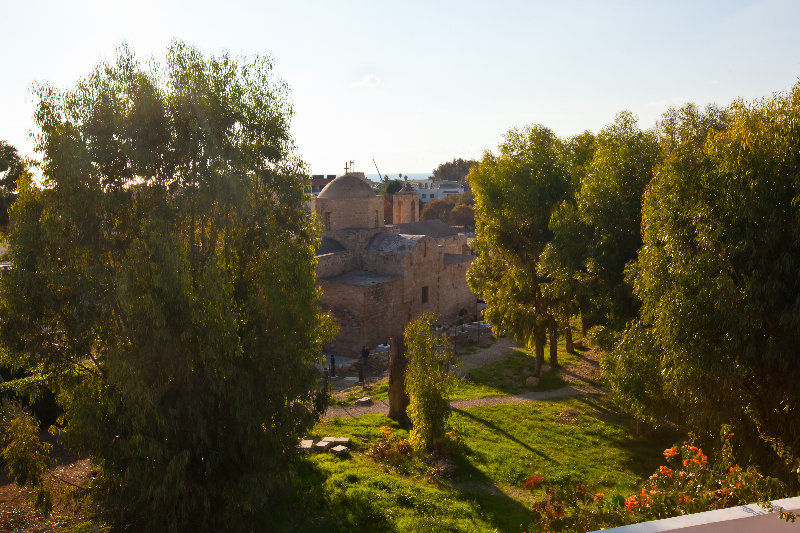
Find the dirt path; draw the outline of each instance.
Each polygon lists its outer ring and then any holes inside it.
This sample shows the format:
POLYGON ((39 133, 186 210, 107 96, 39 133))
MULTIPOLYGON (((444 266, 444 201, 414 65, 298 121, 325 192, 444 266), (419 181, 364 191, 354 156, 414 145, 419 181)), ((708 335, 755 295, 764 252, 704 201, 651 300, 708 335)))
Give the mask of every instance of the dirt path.
POLYGON ((475 353, 459 355, 459 362, 454 371, 457 376, 462 377, 468 372, 483 365, 497 361, 505 358, 509 350, 517 345, 512 340, 506 337, 503 337, 498 339, 486 348, 479 349, 475 353))
POLYGON ((599 362, 600 356, 599 350, 592 348, 584 352, 576 351, 579 359, 567 367, 560 369, 559 372, 565 382, 583 385, 596 385, 600 380, 602 373, 599 362))
MULTIPOLYGON (((606 391, 596 384, 600 376, 599 353, 592 349, 585 352, 578 352, 579 359, 568 367, 558 370, 562 377, 569 385, 555 390, 536 392, 529 392, 518 394, 451 401, 451 408, 458 409, 516 403, 522 403, 571 397, 586 394, 601 394, 606 391)), ((499 338, 491 346, 479 350, 471 354, 464 354, 455 370, 456 376, 462 376, 473 369, 506 358, 508 351, 517 345, 509 338, 499 338)), ((375 400, 373 404, 368 406, 334 406, 329 408, 322 418, 331 418, 343 416, 357 416, 369 414, 387 414, 389 410, 388 402, 383 400, 375 400)))
MULTIPOLYGON (((514 395, 499 396, 458 400, 451 402, 451 407, 455 409, 463 409, 476 407, 535 402, 545 400, 565 398, 587 394, 601 394, 605 391, 601 388, 589 385, 570 385, 555 390, 536 392, 530 392, 514 395)), ((368 406, 336 406, 328 408, 322 418, 330 418, 348 416, 359 416, 369 414, 388 414, 389 406, 387 402, 380 400, 368 406)))

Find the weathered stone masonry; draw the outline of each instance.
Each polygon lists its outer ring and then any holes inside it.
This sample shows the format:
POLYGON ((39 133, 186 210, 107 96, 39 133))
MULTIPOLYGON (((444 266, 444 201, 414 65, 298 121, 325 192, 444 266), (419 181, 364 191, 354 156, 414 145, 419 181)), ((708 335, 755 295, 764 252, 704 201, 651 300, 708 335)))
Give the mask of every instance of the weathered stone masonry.
POLYGON ((317 255, 317 276, 323 291, 322 304, 333 312, 339 322, 340 332, 329 349, 340 355, 356 356, 364 345, 373 347, 396 335, 402 335, 405 324, 424 311, 436 312, 444 326, 473 317, 476 311, 476 298, 466 285, 466 271, 473 258, 468 249, 466 236, 458 233, 441 221, 418 221, 418 196, 403 189, 394 200, 396 206, 405 206, 395 212, 395 224, 384 225, 383 199, 375 195, 370 186, 360 177, 348 173, 328 184, 312 202, 312 208, 318 215, 326 228, 317 255))

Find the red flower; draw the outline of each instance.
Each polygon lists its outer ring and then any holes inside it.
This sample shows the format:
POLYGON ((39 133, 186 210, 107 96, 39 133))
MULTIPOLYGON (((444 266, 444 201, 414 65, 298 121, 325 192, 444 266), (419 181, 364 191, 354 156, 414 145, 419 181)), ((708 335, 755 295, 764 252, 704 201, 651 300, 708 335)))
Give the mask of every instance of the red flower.
POLYGON ((669 460, 679 454, 678 450, 676 446, 672 447, 664 450, 663 454, 666 459, 669 460))
POLYGON ((673 476, 673 471, 669 468, 665 466, 661 466, 659 469, 659 473, 664 476, 670 478, 673 476))
POLYGON ((604 494, 602 493, 596 493, 594 497, 594 501, 600 501, 604 499, 604 494))
POLYGON ((526 488, 533 490, 537 488, 539 484, 541 484, 544 480, 543 476, 537 475, 532 475, 526 479, 523 485, 526 488))

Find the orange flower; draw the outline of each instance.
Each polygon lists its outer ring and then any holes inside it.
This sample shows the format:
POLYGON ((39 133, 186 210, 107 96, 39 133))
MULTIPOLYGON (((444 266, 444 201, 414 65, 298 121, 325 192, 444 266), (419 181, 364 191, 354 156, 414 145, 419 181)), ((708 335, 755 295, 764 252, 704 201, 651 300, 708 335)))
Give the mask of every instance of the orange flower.
POLYGON ((672 447, 664 450, 663 454, 666 459, 669 460, 679 454, 678 450, 676 446, 672 447))
POLYGON ((673 476, 673 471, 669 468, 665 466, 661 466, 659 469, 659 473, 664 476, 670 478, 673 476))
POLYGON ((636 495, 632 495, 625 500, 625 507, 630 511, 636 511, 638 507, 638 503, 636 495))
POLYGON ((604 494, 602 493, 596 493, 594 497, 594 501, 600 501, 604 499, 604 494))

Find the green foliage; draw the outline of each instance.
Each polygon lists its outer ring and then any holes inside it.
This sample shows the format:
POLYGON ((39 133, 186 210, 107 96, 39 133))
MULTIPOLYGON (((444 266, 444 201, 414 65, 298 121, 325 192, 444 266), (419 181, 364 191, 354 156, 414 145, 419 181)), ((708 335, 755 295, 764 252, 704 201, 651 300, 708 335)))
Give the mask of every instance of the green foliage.
POLYGON ((655 132, 639 130, 634 114, 624 112, 617 115, 614 122, 602 130, 595 138, 596 147, 591 162, 576 194, 576 201, 582 221, 589 228, 590 234, 586 263, 586 272, 592 283, 592 302, 594 307, 600 310, 610 326, 619 329, 636 314, 636 305, 624 276, 626 264, 637 257, 637 252, 641 245, 642 196, 653 175, 654 167, 660 162, 660 153, 655 132))
POLYGON ((704 113, 691 106, 669 112, 660 127, 666 156, 644 198, 642 227, 644 243, 627 275, 642 303, 640 322, 629 327, 610 367, 613 389, 625 402, 642 408, 658 403, 672 408, 645 413, 658 420, 661 415, 710 435, 723 423, 732 424, 746 451, 768 464, 783 460, 785 479, 797 481, 792 473, 800 464, 800 363, 797 352, 800 341, 800 219, 800 84, 790 92, 748 104, 736 102, 727 111, 709 107, 704 113), (625 376, 643 366, 652 369, 633 378, 625 376))
POLYGON ((63 412, 56 432, 74 452, 88 455, 101 472, 86 488, 100 518, 115 528, 162 531, 252 528, 253 518, 287 480, 287 463, 295 452, 297 439, 310 428, 323 408, 324 394, 317 392, 319 350, 332 337, 328 321, 318 308, 314 268, 315 227, 303 193, 305 170, 294 154, 288 126, 291 113, 285 85, 275 80, 269 59, 205 55, 178 41, 169 47, 165 63, 143 65, 123 46, 113 63, 102 63, 73 89, 63 92, 46 85, 37 88, 38 149, 43 153, 42 186, 20 179, 20 197, 12 209, 14 227, 8 242, 15 267, 0 279, 0 338, 4 347, 0 363, 29 371, 55 393, 63 412))
POLYGON ((421 218, 424 220, 433 220, 438 219, 444 221, 448 219, 450 213, 454 207, 454 203, 450 200, 446 198, 436 199, 426 203, 421 212, 421 218))
POLYGON ((392 195, 396 193, 401 189, 403 185, 403 181, 396 179, 390 180, 385 180, 378 186, 377 195, 388 196, 392 195))
POLYGON ((660 452, 678 437, 657 433, 648 437, 633 437, 633 422, 600 397, 584 397, 575 399, 502 405, 453 411, 449 423, 460 433, 460 451, 450 456, 455 468, 453 476, 432 478, 426 474, 429 469, 421 456, 403 460, 395 467, 369 457, 368 452, 374 444, 387 439, 406 440, 409 433, 382 414, 324 419, 314 429, 313 436, 337 435, 351 438, 353 452, 345 460, 326 454, 314 454, 307 459, 319 470, 315 472, 301 471, 301 481, 320 494, 318 501, 293 496, 286 504, 297 523, 282 529, 298 531, 517 531, 530 520, 531 506, 540 493, 532 494, 524 489, 524 481, 531 471, 539 472, 550 481, 566 486, 583 481, 609 494, 628 494, 659 465, 660 452), (386 436, 386 426, 394 431, 386 436))
POLYGON ((0 188, 5 195, 15 193, 17 188, 17 181, 26 171, 26 167, 25 163, 20 157, 16 148, 5 141, 0 140, 0 188))
POLYGON ((20 157, 15 147, 0 139, 0 225, 4 228, 8 227, 9 221, 8 210, 16 197, 17 189, 17 181, 29 173, 26 162, 20 157))
POLYGON ((617 341, 617 333, 608 327, 598 325, 598 326, 591 327, 587 333, 587 338, 589 342, 603 350, 608 352, 614 348, 617 341))
POLYGON ((584 220, 576 202, 576 193, 585 179, 596 149, 595 135, 588 131, 569 139, 565 143, 570 179, 570 186, 567 198, 552 210, 548 226, 553 236, 542 253, 537 267, 540 275, 547 280, 542 289, 544 297, 550 301, 559 322, 564 328, 570 317, 579 312, 586 316, 590 313, 592 297, 596 294, 598 287, 591 270, 592 263, 589 259, 592 231, 588 223, 584 220))
POLYGON ((440 164, 433 172, 433 179, 437 181, 455 181, 463 183, 471 168, 478 165, 478 162, 474 160, 465 160, 461 158, 458 158, 451 161, 440 164))
POLYGON ((487 152, 479 165, 468 174, 476 204, 475 211, 478 236, 472 245, 479 255, 471 265, 468 275, 469 286, 486 302, 485 318, 498 330, 509 333, 521 344, 528 345, 533 341, 537 348, 537 358, 545 343, 545 329, 553 318, 553 310, 542 293, 542 285, 545 280, 537 270, 537 263, 552 235, 548 226, 552 209, 568 195, 570 179, 563 144, 550 130, 540 126, 533 126, 523 130, 513 130, 508 133, 497 155, 487 152))
POLYGON ((17 485, 32 488, 35 494, 35 506, 46 519, 52 508, 52 499, 49 489, 48 468, 54 464, 53 460, 49 456, 52 448, 50 444, 41 442, 39 435, 39 425, 37 420, 15 403, 4 399, 0 407, 0 454, 14 480, 17 485))
POLYGON ((448 337, 435 331, 435 317, 429 313, 423 313, 407 325, 404 336, 408 362, 405 379, 406 390, 410 398, 408 413, 413 428, 409 440, 415 450, 431 452, 442 450, 446 442, 446 420, 450 413, 449 396, 453 384, 449 374, 449 369, 453 361, 452 347, 448 337))
POLYGON ((438 219, 450 225, 457 226, 463 226, 469 230, 475 229, 475 216, 473 207, 468 203, 470 198, 463 198, 468 193, 464 193, 455 199, 451 198, 445 198, 433 200, 425 204, 421 212, 421 218, 424 220, 433 220, 438 219))
MULTIPOLYGON (((588 490, 584 484, 568 487, 552 485, 545 490, 545 498, 533 504, 534 528, 538 531, 583 532, 645 521, 654 520, 759 502, 769 511, 773 510, 769 500, 787 496, 787 487, 775 478, 763 476, 754 466, 742 468, 734 463, 730 439, 732 435, 724 434, 722 441, 723 445, 714 462, 710 463, 701 449, 688 443, 666 449, 664 455, 667 464, 661 466, 632 494, 625 498, 618 495, 609 498, 603 493, 588 490)), ((525 485, 535 490, 545 479, 539 475, 529 477, 525 485)), ((793 513, 781 512, 779 517, 794 523, 796 517, 793 513)))
POLYGON ((447 220, 448 223, 453 226, 462 226, 469 230, 474 229, 475 225, 475 216, 473 207, 465 204, 461 204, 454 207, 450 213, 447 220))

